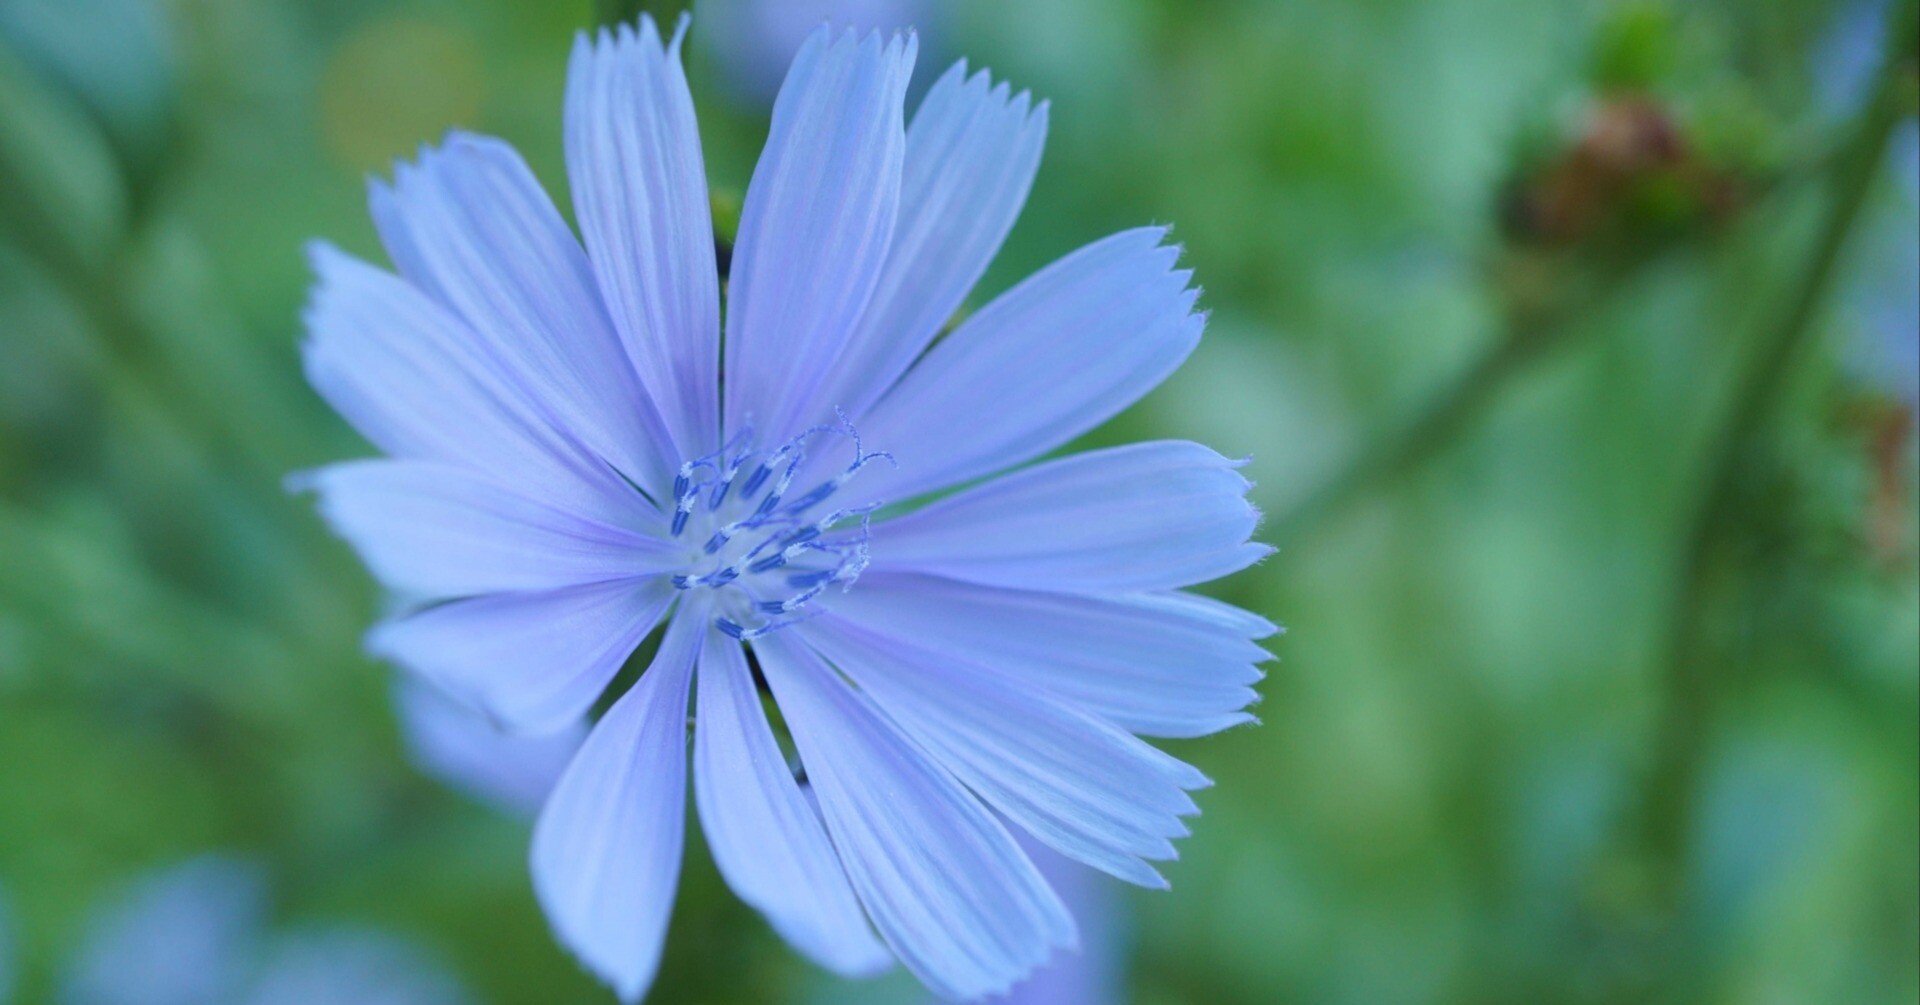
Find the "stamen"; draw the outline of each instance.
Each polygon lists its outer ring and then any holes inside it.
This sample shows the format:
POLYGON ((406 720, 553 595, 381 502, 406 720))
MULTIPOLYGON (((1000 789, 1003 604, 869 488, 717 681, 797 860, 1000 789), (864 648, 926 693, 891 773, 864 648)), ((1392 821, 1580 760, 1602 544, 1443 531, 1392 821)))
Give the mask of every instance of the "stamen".
POLYGON ((742 574, 738 566, 727 566, 706 574, 689 576, 684 574, 675 574, 670 580, 676 588, 684 590, 702 587, 720 588, 736 580, 742 574))
POLYGON ((871 454, 857 453, 856 458, 846 469, 789 504, 787 508, 789 512, 798 514, 827 499, 844 486, 867 464, 876 459, 883 459, 897 467, 897 463, 890 453, 876 452, 871 454))
MULTIPOLYGON (((718 484, 711 494, 709 500, 709 510, 717 510, 725 499, 736 475, 745 462, 753 453, 751 449, 745 449, 738 452, 722 471, 718 484)), ((721 454, 734 450, 751 440, 752 430, 750 426, 737 434, 722 448, 721 454)))
POLYGON ((831 582, 838 574, 838 568, 805 573, 798 573, 789 576, 786 581, 789 586, 798 589, 803 589, 820 583, 831 582))
POLYGON ((810 439, 819 434, 832 432, 848 435, 847 430, 836 426, 817 425, 799 433, 781 447, 751 476, 747 485, 743 487, 743 498, 749 498, 775 467, 780 466, 782 461, 786 462, 778 481, 756 511, 756 515, 766 515, 779 505, 780 499, 790 486, 798 470, 805 460, 805 446, 810 439))
POLYGON ((684 571, 670 578, 676 589, 740 590, 747 603, 714 620, 715 627, 732 638, 747 642, 819 613, 802 610, 833 585, 849 588, 867 566, 871 516, 881 503, 837 509, 815 520, 803 516, 833 496, 876 458, 895 463, 890 454, 866 451, 857 432, 842 413, 837 424, 815 426, 802 431, 770 453, 752 449, 750 431, 739 432, 718 451, 682 464, 674 480, 673 535, 682 536, 703 499, 709 512, 730 508, 732 519, 715 528, 703 523, 703 553, 717 558, 706 572, 684 571), (854 459, 841 471, 794 498, 787 496, 808 460, 807 451, 816 437, 830 433, 852 440, 854 459), (835 526, 856 516, 861 518, 857 535, 826 536, 835 526), (790 593, 784 600, 764 599, 763 587, 778 582, 773 594, 790 593), (743 548, 729 547, 749 532, 758 540, 743 548), (791 572, 760 580, 751 578, 783 569, 791 572), (815 552, 825 558, 802 561, 815 552))
POLYGON ((772 473, 772 459, 761 463, 750 476, 741 489, 742 498, 750 498, 772 473))
POLYGON ((808 620, 812 615, 805 615, 800 617, 774 620, 756 627, 747 627, 729 618, 722 616, 716 619, 715 625, 723 634, 740 641, 749 641, 808 620))
MULTIPOLYGON (((682 464, 674 479, 675 512, 672 520, 671 533, 676 537, 683 533, 702 488, 713 481, 731 478, 738 465, 724 469, 716 462, 751 435, 751 429, 742 431, 718 450, 682 464), (696 472, 703 469, 711 470, 715 477, 707 482, 696 482, 693 477, 696 472)), ((714 506, 724 494, 724 480, 721 487, 715 490, 714 506)))
POLYGON ((860 536, 853 543, 853 555, 847 556, 831 545, 813 545, 816 549, 838 555, 842 561, 833 569, 789 577, 788 584, 807 588, 794 596, 781 601, 763 601, 756 604, 756 609, 769 614, 785 614, 801 608, 835 583, 843 583, 843 590, 849 589, 869 563, 870 513, 862 513, 863 518, 860 536))
POLYGON ((697 470, 709 464, 704 460, 685 462, 675 478, 674 484, 676 501, 671 527, 671 535, 677 537, 683 533, 699 496, 703 483, 694 482, 693 475, 697 470))

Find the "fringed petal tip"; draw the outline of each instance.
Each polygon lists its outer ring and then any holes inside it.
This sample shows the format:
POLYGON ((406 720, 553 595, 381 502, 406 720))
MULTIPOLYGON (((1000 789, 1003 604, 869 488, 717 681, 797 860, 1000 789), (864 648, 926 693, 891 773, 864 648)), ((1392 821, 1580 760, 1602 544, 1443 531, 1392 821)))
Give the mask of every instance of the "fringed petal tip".
MULTIPOLYGON (((314 275, 316 290, 326 282, 328 272, 335 262, 348 258, 346 254, 331 242, 323 239, 312 239, 302 245, 303 256, 314 275)), ((378 184, 377 179, 369 177, 368 185, 378 184)))
MULTIPOLYGON (((918 53, 918 32, 912 27, 889 29, 874 27, 864 28, 852 23, 823 19, 809 32, 801 46, 802 53, 816 46, 838 47, 845 45, 864 47, 871 45, 884 45, 890 57, 904 54, 911 61, 918 53)), ((801 56, 796 56, 795 63, 800 61, 801 56)))
POLYGON ((1024 88, 1015 93, 1009 80, 995 78, 991 69, 985 66, 973 68, 965 57, 955 61, 942 76, 937 86, 944 84, 956 87, 973 101, 1013 110, 1024 125, 1045 127, 1048 119, 1051 105, 1050 99, 1035 99, 1030 89, 1024 88))
POLYGON ((448 159, 473 154, 504 154, 517 158, 517 154, 505 140, 455 126, 445 130, 437 141, 422 141, 410 157, 404 155, 394 158, 385 178, 376 172, 369 172, 363 179, 369 200, 376 208, 376 220, 383 201, 388 203, 436 177, 447 165, 448 159))
POLYGON ((684 40, 690 29, 692 18, 690 12, 684 11, 675 17, 672 33, 668 36, 662 33, 656 20, 650 13, 642 12, 635 19, 590 30, 582 29, 575 33, 572 55, 576 63, 590 51, 617 49, 624 53, 637 46, 645 46, 669 59, 678 60, 684 40))

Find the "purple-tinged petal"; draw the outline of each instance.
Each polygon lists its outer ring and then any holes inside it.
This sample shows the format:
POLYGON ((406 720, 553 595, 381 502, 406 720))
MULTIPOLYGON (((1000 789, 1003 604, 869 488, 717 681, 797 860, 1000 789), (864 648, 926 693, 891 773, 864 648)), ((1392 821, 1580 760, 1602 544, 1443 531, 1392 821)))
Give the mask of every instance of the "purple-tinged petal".
POLYGON ((866 441, 897 458, 898 468, 880 468, 856 484, 860 500, 900 501, 1018 464, 1066 442, 1111 417, 1169 376, 1198 343, 1205 318, 1192 312, 1199 292, 1189 287, 1190 272, 1174 269, 1179 249, 1162 245, 1164 228, 1142 228, 1113 235, 1062 258, 988 304, 930 350, 859 423, 866 441))
POLYGON ((595 726, 541 813, 532 842, 531 867, 537 897, 562 942, 626 1002, 638 1001, 650 984, 659 964, 680 869, 684 832, 689 684, 709 622, 704 611, 688 607, 671 621, 652 664, 595 726))
POLYGON ((585 720, 551 735, 530 736, 511 733, 423 681, 403 674, 397 678, 394 700, 405 743, 415 764, 424 772, 506 812, 530 818, 534 816, 588 733, 585 720))
POLYGON ((659 499, 667 492, 677 463, 655 404, 646 395, 603 303, 590 263, 561 216, 520 156, 503 141, 455 132, 440 149, 425 149, 416 163, 399 165, 392 188, 372 185, 378 229, 402 275, 455 312, 478 337, 476 350, 500 372, 514 374, 548 422, 572 433, 615 469, 659 499))
POLYGON ((617 479, 605 463, 536 409, 528 388, 512 370, 500 368, 483 353, 480 338, 458 317, 401 279, 324 244, 314 244, 310 255, 318 280, 305 313, 308 336, 301 348, 310 384, 373 445, 394 457, 440 461, 540 488, 541 498, 577 513, 624 521, 653 508, 617 479))
POLYGON ((1198 444, 1166 440, 1095 451, 1051 461, 998 478, 881 525, 873 568, 924 572, 972 582, 1032 590, 1105 594, 1172 589, 1203 582, 1240 570, 1270 553, 1270 547, 1248 542, 1259 515, 1244 497, 1250 485, 1236 470, 1240 465, 1198 444))
POLYGON ((1006 830, 961 784, 902 735, 858 692, 787 631, 757 638, 754 649, 793 735, 831 836, 854 886, 880 934, 912 973, 937 993, 957 1000, 1000 992, 1045 961, 1055 949, 1075 944, 1074 921, 1006 830))
POLYGON ((802 46, 775 106, 769 137, 746 194, 732 270, 725 327, 726 427, 730 435, 752 427, 761 444, 776 445, 809 424, 832 420, 833 405, 819 396, 870 300, 885 263, 898 211, 905 140, 902 103, 918 45, 913 36, 836 35, 823 26, 802 46))
POLYGON ((692 100, 679 57, 686 20, 664 48, 653 20, 642 16, 637 31, 625 24, 590 41, 584 33, 577 37, 569 70, 565 114, 568 172, 582 236, 611 316, 646 390, 657 406, 680 459, 700 456, 719 446, 719 323, 718 280, 705 170, 692 100))
POLYGON ((1189 833, 1179 817, 1198 811, 1184 790, 1210 785, 1204 775, 1117 727, 958 654, 876 637, 833 617, 810 620, 802 630, 807 640, 875 701, 913 739, 998 812, 1059 852, 1133 883, 1163 889, 1167 882, 1144 861, 1177 858, 1170 840, 1189 833))
POLYGON ((350 541, 377 578, 391 588, 422 597, 449 598, 497 592, 542 590, 671 571, 681 563, 683 555, 660 538, 566 512, 505 487, 499 481, 444 464, 419 461, 366 460, 337 464, 313 473, 305 480, 320 494, 320 512, 338 534, 350 541))
POLYGON ((822 398, 858 416, 874 403, 930 344, 985 271, 1018 216, 1038 167, 1047 129, 1047 105, 1034 106, 1027 91, 1013 96, 1007 83, 994 84, 985 69, 969 76, 964 61, 955 64, 928 92, 908 127, 898 223, 879 284, 832 375, 832 384, 822 398))
POLYGON ((1254 615, 1186 594, 1144 594, 1104 598, 1017 591, 919 575, 869 571, 854 590, 821 598, 821 604, 873 636, 961 655, 976 664, 1048 692, 1137 734, 1183 738, 1201 736, 1253 720, 1243 709, 1258 699, 1250 686, 1263 676, 1255 664, 1272 657, 1251 640, 1273 634, 1273 626, 1254 615))
POLYGON ((543 592, 497 594, 446 603, 382 624, 369 635, 368 650, 425 676, 444 691, 515 731, 550 734, 578 723, 637 646, 665 614, 677 592, 664 577, 612 581, 543 592))
POLYGON ((1036 973, 1010 990, 1005 996, 991 999, 993 1005, 1082 1005, 1130 1000, 1124 990, 1124 948, 1118 922, 1124 908, 1115 895, 1117 889, 1107 878, 1045 848, 1025 844, 1043 876, 1053 886, 1081 924, 1081 946, 1077 952, 1062 953, 1036 973))
POLYGON ((231 1000, 246 975, 267 910, 267 888, 260 868, 252 862, 208 855, 147 874, 89 919, 87 934, 61 981, 60 1000, 71 1005, 192 1005, 231 1000))
POLYGON ((695 763, 696 800, 707 841, 719 870, 742 899, 759 909, 790 943, 823 966, 845 976, 866 976, 891 967, 892 956, 874 937, 814 806, 805 797, 771 730, 742 651, 736 643, 710 636, 701 656, 698 682, 695 763))

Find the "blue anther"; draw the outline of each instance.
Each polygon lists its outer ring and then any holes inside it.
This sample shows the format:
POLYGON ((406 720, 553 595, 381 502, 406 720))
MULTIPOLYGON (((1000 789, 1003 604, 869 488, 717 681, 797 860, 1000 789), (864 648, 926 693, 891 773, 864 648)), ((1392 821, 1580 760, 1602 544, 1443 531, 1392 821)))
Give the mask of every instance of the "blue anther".
POLYGON ((671 525, 671 534, 676 537, 681 535, 685 528, 690 516, 689 512, 676 508, 671 525))
POLYGON ((765 572, 785 565, 789 559, 787 552, 783 551, 756 561, 748 566, 748 571, 756 574, 765 572))
MULTIPOLYGON (((751 455, 752 451, 743 451, 734 457, 722 472, 719 482, 709 497, 709 509, 717 510, 725 500, 741 467, 751 455)), ((735 438, 734 442, 729 444, 730 449, 747 435, 743 433, 735 438)))
POLYGON ((839 486, 833 481, 828 481, 814 488, 788 505, 789 510, 796 513, 803 512, 832 495, 839 486))
POLYGON ((728 566, 704 575, 689 576, 682 574, 673 576, 670 581, 678 588, 684 590, 699 587, 708 587, 717 588, 726 585, 739 577, 742 571, 736 566, 728 566))
POLYGON ((749 498, 759 489, 772 474, 772 468, 768 462, 762 462, 749 477, 741 488, 742 498, 749 498))
POLYGON ((716 620, 716 627, 723 633, 736 640, 745 640, 747 636, 747 631, 744 627, 728 618, 723 616, 716 620))
POLYGON ((787 583, 790 587, 801 589, 830 582, 839 574, 837 569, 794 574, 788 577, 787 583))

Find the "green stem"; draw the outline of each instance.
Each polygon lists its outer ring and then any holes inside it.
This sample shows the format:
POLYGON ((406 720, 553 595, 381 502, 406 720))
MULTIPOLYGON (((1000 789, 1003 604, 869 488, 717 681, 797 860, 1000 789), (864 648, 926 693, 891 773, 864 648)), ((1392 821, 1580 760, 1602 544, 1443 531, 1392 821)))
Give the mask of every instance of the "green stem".
POLYGON ((1834 279, 1849 234, 1884 161, 1888 141, 1911 102, 1915 5, 1903 2, 1893 14, 1887 58, 1873 99, 1833 162, 1826 209, 1809 260, 1785 307, 1741 378, 1726 420, 1706 455, 1709 464, 1700 501, 1688 528, 1665 653, 1664 698, 1654 735, 1644 805, 1638 821, 1664 909, 1672 910, 1679 902, 1688 824, 1702 770, 1708 732, 1720 681, 1705 628, 1711 574, 1732 530, 1738 527, 1741 475, 1751 460, 1796 359, 1812 337, 1818 312, 1834 279))
POLYGON ((1613 267, 1549 309, 1514 317, 1498 340, 1403 424, 1373 442, 1330 479, 1272 521, 1267 538, 1277 544, 1302 539, 1325 520, 1347 510, 1353 502, 1425 466, 1473 427, 1512 382, 1539 362, 1574 343, 1594 326, 1578 323, 1662 256, 1655 254, 1613 267))

